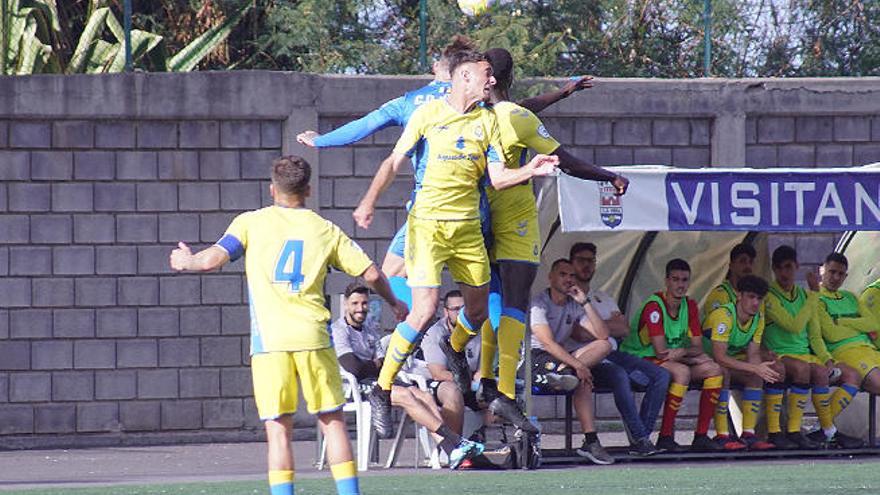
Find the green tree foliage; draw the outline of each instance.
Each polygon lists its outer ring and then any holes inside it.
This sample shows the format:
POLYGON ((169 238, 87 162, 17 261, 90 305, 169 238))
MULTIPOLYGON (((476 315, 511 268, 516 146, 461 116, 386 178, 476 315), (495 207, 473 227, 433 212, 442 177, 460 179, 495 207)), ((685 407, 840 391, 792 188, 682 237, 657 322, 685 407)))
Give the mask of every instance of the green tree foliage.
MULTIPOLYGON (((203 69, 262 69, 355 74, 416 74, 426 71, 419 63, 419 0, 132 0, 139 67, 148 70, 203 69), (174 63, 166 53, 182 53, 174 63)), ((498 46, 511 50, 517 63, 517 77, 593 74, 608 77, 642 77, 685 78, 705 76, 703 65, 704 24, 702 0, 498 0, 488 13, 475 18, 463 15, 453 0, 427 0, 428 18, 427 42, 429 54, 437 54, 454 34, 468 34, 483 48, 498 46)), ((880 74, 880 0, 711 0, 711 77, 862 76, 880 74)), ((9 74, 27 66, 33 71, 115 71, 119 63, 118 21, 122 0, 0 0, 0 4, 28 15, 6 16, 2 26, 0 72, 9 74), (107 16, 100 21, 99 8, 106 8, 107 16)))

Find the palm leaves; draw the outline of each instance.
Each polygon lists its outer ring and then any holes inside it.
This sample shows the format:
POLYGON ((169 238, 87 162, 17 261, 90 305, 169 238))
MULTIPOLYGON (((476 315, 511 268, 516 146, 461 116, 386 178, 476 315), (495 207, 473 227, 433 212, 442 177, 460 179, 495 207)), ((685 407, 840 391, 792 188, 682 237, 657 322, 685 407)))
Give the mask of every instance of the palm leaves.
MULTIPOLYGON (((122 72, 125 62, 124 32, 119 20, 103 0, 92 0, 89 5, 87 21, 69 60, 64 60, 58 48, 61 28, 55 0, 0 0, 0 75, 47 73, 95 73, 122 72)), ((192 71, 199 62, 227 38, 232 30, 242 19, 251 5, 246 5, 235 12, 223 22, 209 29, 171 57, 167 56, 162 36, 145 31, 135 29, 131 30, 132 56, 134 63, 148 58, 152 66, 158 70, 177 71, 192 71)))

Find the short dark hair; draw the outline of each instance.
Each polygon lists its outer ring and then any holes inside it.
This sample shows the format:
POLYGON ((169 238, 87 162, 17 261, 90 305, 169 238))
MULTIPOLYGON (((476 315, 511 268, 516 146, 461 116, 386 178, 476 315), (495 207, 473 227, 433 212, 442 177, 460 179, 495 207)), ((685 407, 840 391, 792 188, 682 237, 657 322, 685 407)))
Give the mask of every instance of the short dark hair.
POLYGON ((347 285, 344 292, 344 296, 346 300, 350 298, 354 293, 362 294, 369 297, 369 290, 366 286, 359 282, 355 281, 347 285))
POLYGON ((457 68, 466 63, 488 62, 485 54, 476 50, 467 49, 458 51, 450 55, 448 59, 449 71, 452 76, 457 68))
POLYGON ((452 37, 449 44, 444 47, 441 53, 441 58, 449 60, 455 53, 466 50, 476 50, 477 48, 475 43, 472 39, 465 35, 457 34, 452 37))
POLYGON ((666 264, 665 271, 665 276, 669 277, 672 271, 684 271, 691 272, 690 265, 684 260, 680 258, 676 258, 671 260, 666 264))
POLYGON ((513 80, 513 60, 509 51, 502 48, 492 48, 485 52, 486 57, 493 68, 493 75, 496 81, 496 88, 503 90, 507 90, 511 87, 513 80))
POLYGON ((768 283, 763 278, 753 275, 747 275, 737 280, 736 288, 740 293, 749 292, 763 298, 768 293, 768 283))
POLYGON ((740 243, 734 246, 730 252, 730 261, 733 261, 740 256, 744 254, 748 256, 752 260, 756 259, 757 254, 755 248, 751 244, 745 243, 740 243))
POLYGON ((558 258, 552 263, 551 267, 551 271, 555 271, 556 269, 559 265, 564 263, 571 264, 570 260, 566 258, 558 258))
POLYGON ((287 156, 283 156, 273 161, 271 171, 271 176, 272 182, 276 189, 285 194, 294 195, 303 195, 309 186, 311 175, 311 167, 305 159, 299 156, 291 155, 287 156))
POLYGON ((577 242, 571 246, 569 254, 569 258, 572 259, 578 254, 584 251, 589 251, 595 255, 597 254, 597 248, 595 244, 591 242, 577 242))
POLYGON ((445 308, 447 304, 449 299, 453 297, 463 297, 462 291, 455 289, 451 290, 444 295, 442 300, 445 308))
POLYGON ((836 252, 831 252, 825 259, 825 263, 832 262, 836 262, 841 264, 848 268, 848 260, 844 254, 836 252))
POLYGON ((788 245, 781 245, 774 250, 771 257, 771 263, 774 268, 777 268, 787 261, 793 261, 797 264, 797 254, 796 249, 788 245))

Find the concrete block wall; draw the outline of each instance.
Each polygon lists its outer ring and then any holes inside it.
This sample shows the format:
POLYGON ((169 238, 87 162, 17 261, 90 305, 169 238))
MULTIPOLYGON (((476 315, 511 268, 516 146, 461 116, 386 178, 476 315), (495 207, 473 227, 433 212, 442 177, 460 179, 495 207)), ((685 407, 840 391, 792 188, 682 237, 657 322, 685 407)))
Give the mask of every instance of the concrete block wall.
MULTIPOLYGON (((216 240, 236 213, 268 204, 267 177, 269 160, 283 153, 300 153, 314 165, 311 205, 354 237, 374 259, 381 260, 393 233, 406 217, 402 207, 410 192, 411 174, 403 173, 380 202, 374 225, 367 231, 355 227, 350 215, 381 160, 390 150, 400 131, 389 128, 354 146, 317 152, 296 144, 294 135, 308 128, 326 132, 425 82, 423 78, 316 76, 271 72, 227 72, 221 73, 0 77, 0 444, 8 446, 70 445, 254 438, 259 429, 249 380, 246 295, 240 261, 215 274, 170 274, 166 258, 179 239, 199 249, 216 240)), ((680 166, 793 166, 856 165, 880 160, 880 81, 875 79, 819 80, 596 80, 596 86, 546 110, 541 116, 552 134, 585 159, 607 166, 650 163, 680 166)), ((807 264, 816 264, 834 245, 835 235, 775 235, 770 244, 795 243, 807 264)), ((562 416, 562 401, 543 398, 536 402, 539 417, 562 416)), ((326 294, 338 294, 350 278, 331 272, 326 294)), ((597 405, 598 417, 617 417, 609 399, 597 405)), ((313 419, 300 413, 297 424, 308 424, 313 419)))

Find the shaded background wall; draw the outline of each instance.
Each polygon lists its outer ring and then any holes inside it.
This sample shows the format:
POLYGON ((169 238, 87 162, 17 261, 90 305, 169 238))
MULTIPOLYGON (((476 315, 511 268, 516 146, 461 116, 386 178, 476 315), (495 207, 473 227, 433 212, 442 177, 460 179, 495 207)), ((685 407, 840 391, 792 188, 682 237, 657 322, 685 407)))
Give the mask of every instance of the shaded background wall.
MULTIPOLYGON (((301 153, 315 165, 312 206, 353 236, 374 259, 381 260, 393 233, 406 217, 402 206, 410 194, 411 176, 400 176, 379 204, 373 226, 367 232, 354 226, 351 214, 381 160, 390 150, 400 130, 390 128, 352 147, 315 152, 297 145, 295 135, 305 129, 329 130, 422 83, 419 78, 315 76, 272 72, 0 77, 0 447, 19 447, 248 439, 259 437, 260 427, 253 402, 248 362, 246 289, 240 261, 207 275, 174 275, 167 267, 169 252, 180 239, 200 249, 215 241, 238 212, 268 204, 268 164, 281 153, 301 153)), ((849 166, 880 161, 880 79, 658 81, 610 79, 547 110, 541 116, 556 139, 598 165, 665 164, 685 167, 718 166, 849 166)), ((770 244, 795 243, 805 264, 816 264, 834 247, 835 235, 777 235, 770 244)), ((561 416, 561 399, 536 401, 539 417, 561 416)), ((337 295, 349 281, 347 277, 331 273, 325 292, 337 295)), ((597 403, 600 416, 617 417, 610 397, 597 403)), ((312 424, 314 419, 299 414, 297 424, 312 424)))

